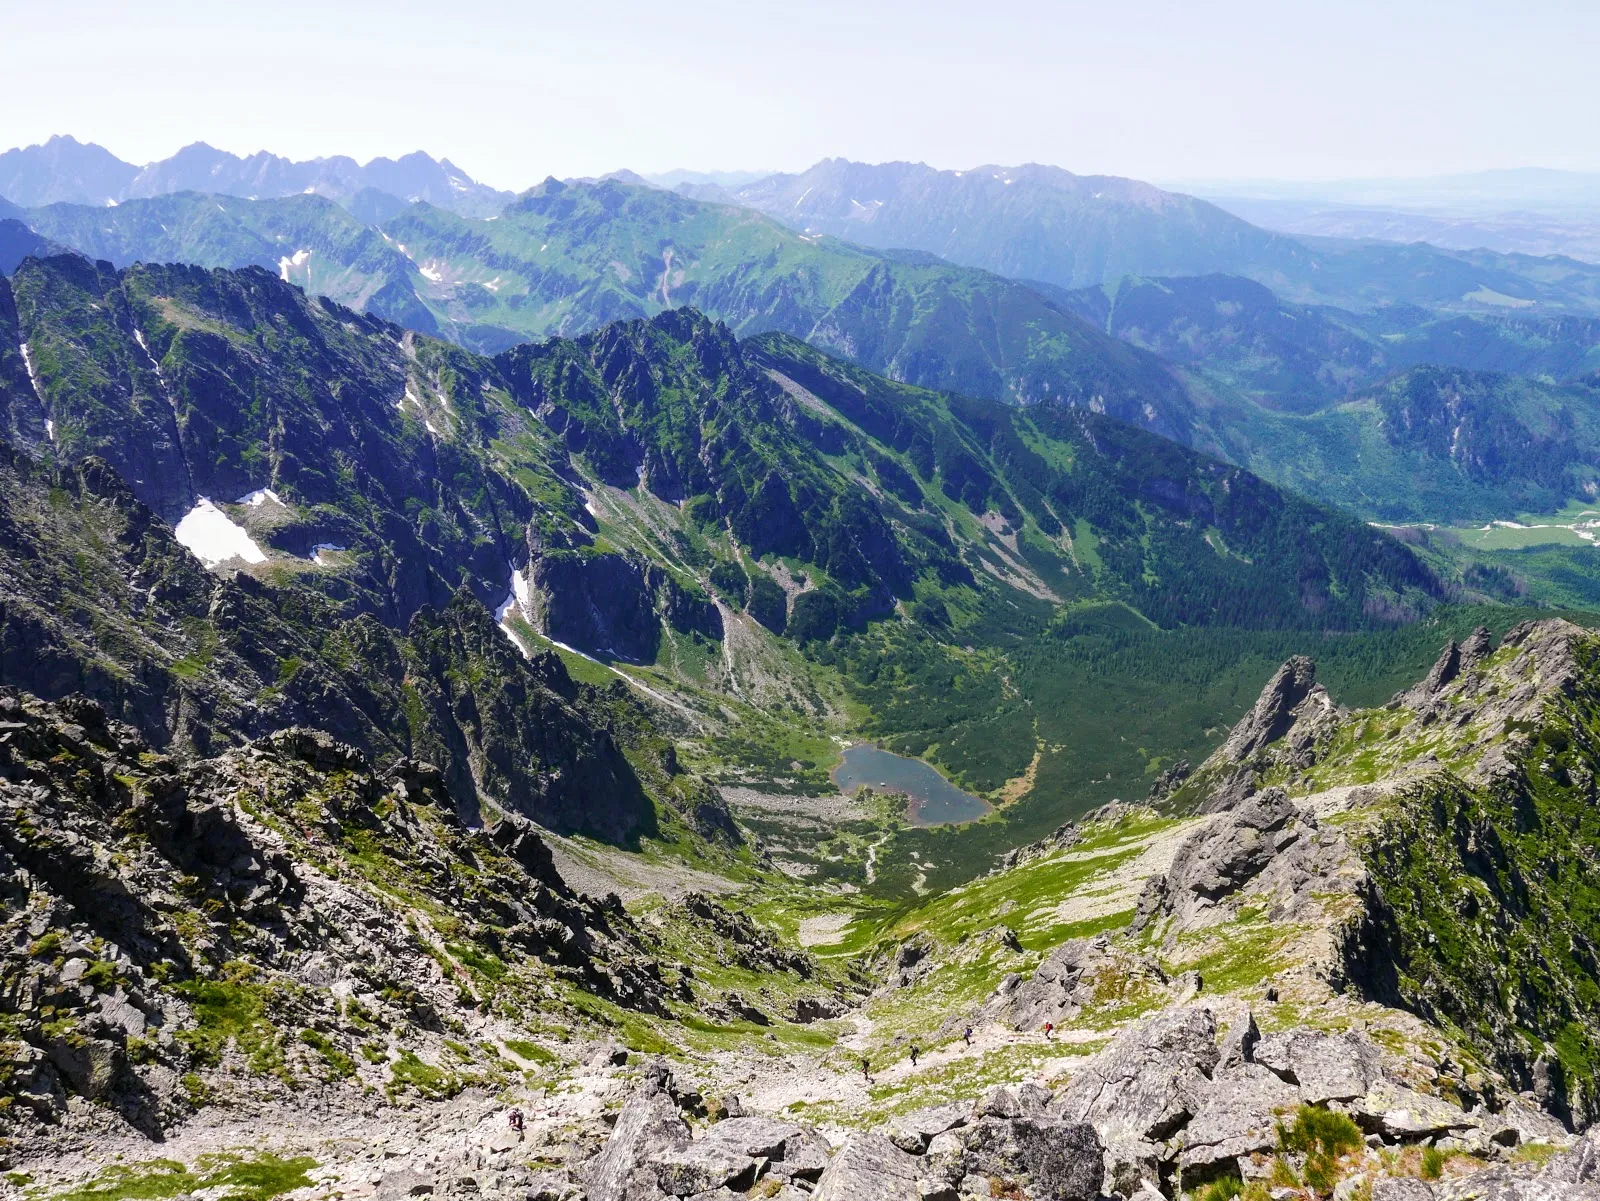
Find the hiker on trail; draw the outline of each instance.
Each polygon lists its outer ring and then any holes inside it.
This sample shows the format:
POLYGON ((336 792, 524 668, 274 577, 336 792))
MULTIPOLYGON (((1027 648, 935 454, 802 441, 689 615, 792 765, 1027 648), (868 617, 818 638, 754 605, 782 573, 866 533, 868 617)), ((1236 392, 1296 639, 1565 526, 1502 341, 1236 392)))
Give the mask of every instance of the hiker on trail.
POLYGON ((969 1049, 972 1044, 972 1037, 974 1032, 973 1027, 969 1025, 964 1029, 963 1037, 966 1045, 969 1049))
POLYGON ((917 1066, 919 1053, 919 1049, 916 1044, 912 1044, 910 1048, 910 1059, 913 1067, 917 1066))
POLYGON ((1053 1023, 1047 1021, 1043 1027, 1044 1036, 1048 1040, 1052 1039, 1053 1027, 1053 1023))
POLYGON ((508 1123, 511 1129, 520 1135, 524 1129, 524 1118, 520 1109, 513 1108, 508 1115, 508 1123))
POLYGON ((864 1079, 869 1083, 871 1083, 870 1069, 869 1060, 864 1056, 861 1061, 861 1065, 864 1079))

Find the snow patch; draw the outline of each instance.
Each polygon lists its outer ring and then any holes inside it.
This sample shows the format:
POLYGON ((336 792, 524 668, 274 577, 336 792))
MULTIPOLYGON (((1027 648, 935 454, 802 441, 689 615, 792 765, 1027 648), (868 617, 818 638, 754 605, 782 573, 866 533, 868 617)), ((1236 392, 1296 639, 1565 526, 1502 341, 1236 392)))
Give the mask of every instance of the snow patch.
POLYGON ((248 563, 266 562, 266 555, 245 530, 229 518, 206 497, 200 497, 198 502, 180 521, 174 531, 176 539, 189 550, 209 569, 236 557, 248 563))
POLYGON ((44 399, 36 367, 32 359, 30 349, 26 341, 19 342, 20 349, 28 376, 36 397, 42 404, 44 399))
POLYGON ((796 201, 794 207, 799 208, 802 203, 814 188, 809 186, 796 201))
POLYGON ((441 283, 443 279, 442 272, 434 265, 418 265, 419 273, 432 282, 437 283, 441 283))
POLYGON ((508 595, 495 612, 495 622, 519 650, 527 657, 531 657, 532 651, 511 624, 512 617, 520 617, 527 621, 531 605, 531 583, 525 574, 514 570, 511 574, 508 586, 508 595))
POLYGON ((299 249, 291 256, 282 257, 279 261, 280 274, 281 280, 288 281, 290 271, 304 266, 309 260, 312 252, 307 249, 299 249))
POLYGON ((497 292, 501 285, 501 277, 497 277, 490 281, 486 281, 484 286, 492 291, 497 292))
POLYGON ((543 253, 548 247, 548 243, 541 245, 540 249, 540 253, 543 253))
POLYGON ((55 422, 51 419, 46 419, 45 426, 47 437, 53 444, 55 440, 55 422))
POLYGON ((319 566, 331 566, 333 562, 326 557, 329 552, 344 552, 346 547, 331 543, 323 543, 315 545, 312 549, 312 561, 319 566))
POLYGON ((268 501, 279 505, 283 503, 277 493, 268 487, 251 491, 240 497, 235 503, 258 508, 268 501))
POLYGON ((118 202, 113 198, 108 197, 104 205, 109 208, 113 208, 118 206, 118 202))
POLYGON ((134 335, 137 343, 146 355, 148 361, 164 391, 166 384, 163 373, 158 361, 149 347, 141 330, 135 328, 134 335))

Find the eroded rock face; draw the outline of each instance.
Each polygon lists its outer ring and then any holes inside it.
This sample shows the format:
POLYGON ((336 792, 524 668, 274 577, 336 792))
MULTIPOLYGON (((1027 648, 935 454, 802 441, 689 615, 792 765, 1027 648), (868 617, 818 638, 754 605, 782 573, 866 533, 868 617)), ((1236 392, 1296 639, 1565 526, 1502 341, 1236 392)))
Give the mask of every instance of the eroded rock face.
POLYGON ((697 632, 716 641, 722 637, 721 615, 707 597, 689 592, 665 571, 629 554, 551 551, 535 557, 531 565, 532 618, 536 627, 550 638, 594 655, 646 663, 654 661, 661 643, 663 622, 682 633, 697 632))
POLYGON ((1316 893, 1347 891, 1354 887, 1352 880, 1339 879, 1341 869, 1355 857, 1344 837, 1336 831, 1323 831, 1314 814, 1295 805, 1281 789, 1273 787, 1254 794, 1193 833, 1180 847, 1168 872, 1147 881, 1136 908, 1131 930, 1139 932, 1172 918, 1169 933, 1196 929, 1227 919, 1244 900, 1264 905, 1270 917, 1278 920, 1296 912, 1316 893))

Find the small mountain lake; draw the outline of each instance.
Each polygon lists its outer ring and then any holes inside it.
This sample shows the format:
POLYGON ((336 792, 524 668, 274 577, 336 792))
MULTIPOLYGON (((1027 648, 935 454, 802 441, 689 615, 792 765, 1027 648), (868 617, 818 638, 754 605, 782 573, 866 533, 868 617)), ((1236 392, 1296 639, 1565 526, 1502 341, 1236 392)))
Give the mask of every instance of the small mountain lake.
POLYGON ((870 744, 857 744, 844 749, 841 763, 832 772, 832 779, 844 794, 851 795, 864 785, 878 792, 893 792, 907 795, 910 799, 908 818, 914 825, 923 826, 968 822, 983 816, 992 810, 988 803, 959 789, 926 763, 894 754, 870 744))

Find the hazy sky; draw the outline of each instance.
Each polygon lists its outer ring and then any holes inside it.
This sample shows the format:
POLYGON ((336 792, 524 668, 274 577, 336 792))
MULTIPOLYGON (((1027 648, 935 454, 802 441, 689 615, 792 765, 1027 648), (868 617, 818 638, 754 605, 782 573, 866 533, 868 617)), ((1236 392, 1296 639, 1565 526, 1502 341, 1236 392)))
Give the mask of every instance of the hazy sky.
POLYGON ((706 0, 606 3, 480 0, 271 0, 53 0, 0 0, 6 102, 0 106, 0 149, 68 132, 142 164, 198 139, 243 154, 263 148, 298 158, 343 152, 364 159, 422 148, 497 186, 519 189, 546 177, 679 167, 799 169, 824 156, 922 160, 944 168, 1040 160, 1074 170, 1158 179, 1407 175, 1524 164, 1600 171, 1600 4, 1593 0, 1343 0, 1327 4, 1286 0, 968 0, 741 3, 706 0))

